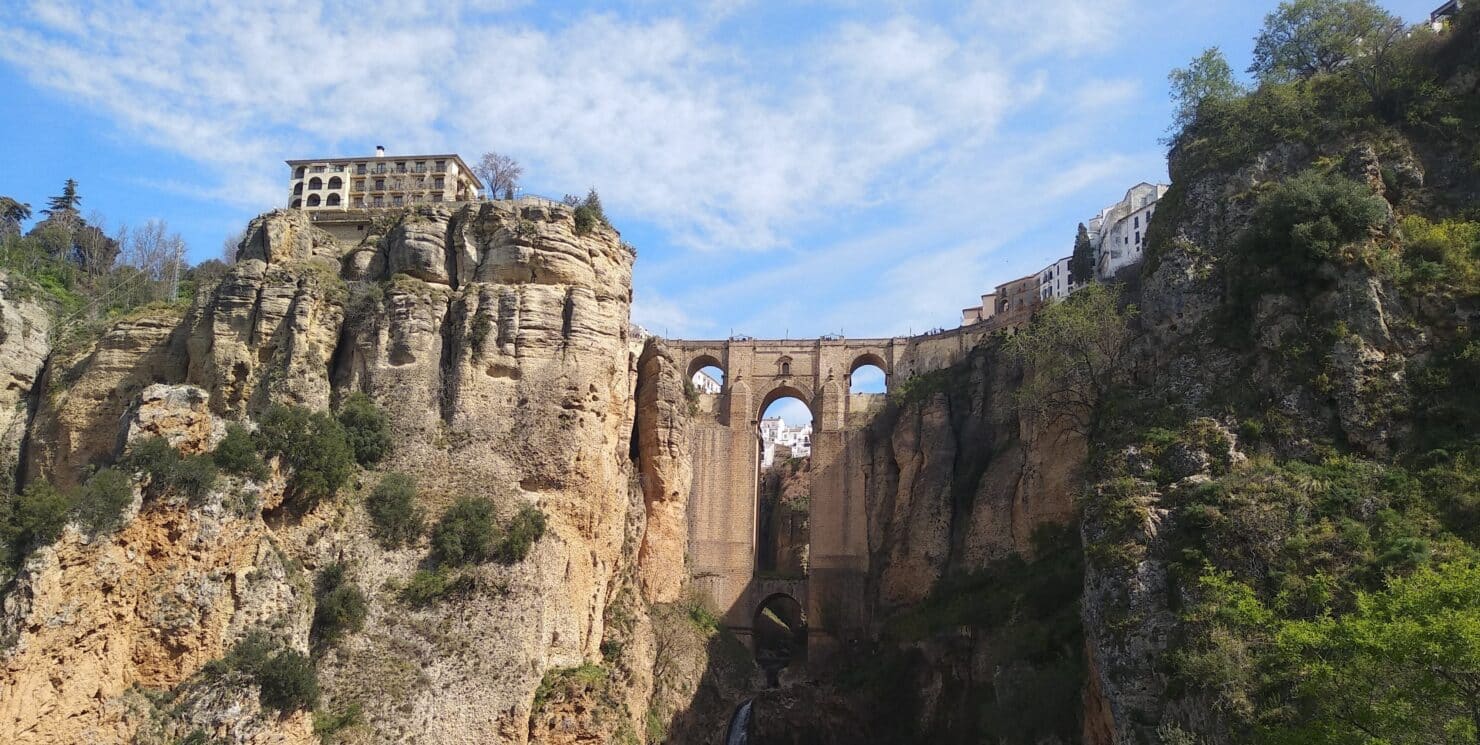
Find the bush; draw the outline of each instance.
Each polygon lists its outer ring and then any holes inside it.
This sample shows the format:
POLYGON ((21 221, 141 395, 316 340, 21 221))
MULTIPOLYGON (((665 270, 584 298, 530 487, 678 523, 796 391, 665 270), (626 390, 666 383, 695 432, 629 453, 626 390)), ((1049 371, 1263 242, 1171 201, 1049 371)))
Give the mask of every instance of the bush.
POLYGON ((356 586, 346 580, 344 565, 336 563, 325 568, 317 578, 316 605, 311 635, 320 643, 332 644, 345 634, 358 632, 363 626, 368 610, 368 602, 363 592, 356 586))
POLYGON ((318 705, 319 691, 315 669, 307 656, 295 650, 283 648, 282 643, 260 629, 250 632, 234 645, 222 660, 208 664, 205 669, 207 675, 218 675, 233 672, 245 675, 259 686, 261 703, 265 706, 284 712, 302 709, 312 710, 318 705))
POLYGON ((414 607, 427 607, 448 597, 465 595, 473 591, 474 583, 470 576, 455 573, 442 566, 434 570, 418 570, 398 593, 399 598, 405 603, 414 607))
POLYGON ((1409 284, 1424 289, 1454 287, 1468 294, 1480 293, 1480 223, 1450 220, 1434 223, 1417 216, 1403 218, 1401 225, 1404 249, 1404 260, 1409 284))
POLYGON ((393 549, 413 543, 420 537, 424 528, 423 512, 415 505, 416 483, 413 477, 400 473, 390 473, 385 475, 367 498, 366 507, 371 520, 374 535, 384 548, 393 549))
POLYGON ((146 473, 150 478, 150 488, 157 495, 172 495, 186 498, 192 504, 198 504, 213 490, 217 477, 216 465, 211 457, 203 454, 183 456, 163 438, 151 437, 136 442, 131 446, 129 454, 124 460, 125 467, 132 471, 146 473))
POLYGON ((305 511, 322 499, 334 495, 349 477, 354 463, 354 452, 340 423, 325 412, 314 412, 302 407, 274 405, 259 419, 258 439, 264 452, 279 457, 291 470, 290 483, 293 494, 293 508, 305 511))
POLYGON ((1386 202, 1363 185, 1343 176, 1307 171, 1276 186, 1261 197, 1251 219, 1251 225, 1242 242, 1243 255, 1258 268, 1276 269, 1275 283, 1301 287, 1310 283, 1321 264, 1338 260, 1343 246, 1365 238, 1388 218, 1386 202))
POLYGON ((498 548, 497 557, 500 562, 508 564, 518 563, 526 558, 534 543, 542 537, 546 528, 546 515, 533 505, 523 505, 516 514, 498 548))
POLYGON ((391 436, 388 419, 385 413, 364 393, 354 393, 341 404, 338 418, 357 462, 363 466, 369 466, 382 460, 388 453, 391 447, 391 436))
POLYGON ((252 434, 246 427, 236 423, 227 424, 225 436, 217 446, 212 456, 216 466, 228 473, 260 481, 265 480, 269 474, 266 466, 257 450, 252 434))
POLYGON ((266 706, 284 712, 299 710, 312 710, 318 705, 319 689, 315 670, 311 660, 305 655, 295 650, 287 649, 276 654, 260 672, 257 677, 261 701, 266 706))
POLYGON ((11 552, 11 559, 18 560, 33 548, 53 542, 60 534, 74 505, 73 499, 45 481, 34 481, 10 503, 4 526, 5 541, 11 552))
POLYGON ((79 491, 75 508, 79 520, 89 533, 107 532, 119 526, 123 513, 133 501, 133 480, 125 473, 113 468, 105 468, 93 474, 79 491))
POLYGON ((597 191, 593 187, 582 201, 568 194, 564 201, 575 208, 573 214, 576 235, 584 235, 588 234, 599 225, 610 225, 606 216, 597 191))
POLYGON ((492 502, 481 498, 463 498, 446 511, 433 530, 432 541, 433 552, 438 561, 451 565, 458 565, 485 561, 493 557, 499 542, 499 532, 494 521, 492 502))

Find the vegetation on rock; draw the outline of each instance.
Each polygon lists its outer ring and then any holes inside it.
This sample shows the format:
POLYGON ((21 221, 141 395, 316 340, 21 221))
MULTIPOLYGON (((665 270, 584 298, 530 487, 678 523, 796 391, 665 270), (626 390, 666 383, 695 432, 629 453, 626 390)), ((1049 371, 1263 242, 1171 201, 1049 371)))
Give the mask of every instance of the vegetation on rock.
POLYGON ((355 465, 355 454, 345 430, 338 420, 326 412, 316 412, 303 407, 273 405, 259 418, 257 435, 260 448, 269 455, 280 458, 290 471, 289 480, 293 507, 304 512, 323 499, 333 496, 349 477, 355 465))
POLYGON ((400 473, 387 473, 366 498, 366 508, 371 520, 374 535, 384 548, 393 549, 415 543, 421 536, 424 529, 423 511, 416 505, 416 482, 413 477, 400 473))

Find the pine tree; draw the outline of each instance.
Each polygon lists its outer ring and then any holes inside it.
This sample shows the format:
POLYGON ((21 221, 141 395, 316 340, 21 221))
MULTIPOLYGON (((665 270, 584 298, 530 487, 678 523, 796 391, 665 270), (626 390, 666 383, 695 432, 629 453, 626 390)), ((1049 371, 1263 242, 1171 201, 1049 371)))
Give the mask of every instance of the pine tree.
POLYGON ((50 217, 60 212, 67 213, 76 213, 81 200, 80 196, 77 192, 77 182, 70 178, 65 181, 62 195, 50 197, 48 201, 48 208, 42 212, 50 217))
POLYGON ((1093 280, 1094 272, 1094 263, 1093 248, 1091 244, 1087 229, 1084 224, 1080 222, 1069 267, 1071 285, 1087 284, 1093 280))

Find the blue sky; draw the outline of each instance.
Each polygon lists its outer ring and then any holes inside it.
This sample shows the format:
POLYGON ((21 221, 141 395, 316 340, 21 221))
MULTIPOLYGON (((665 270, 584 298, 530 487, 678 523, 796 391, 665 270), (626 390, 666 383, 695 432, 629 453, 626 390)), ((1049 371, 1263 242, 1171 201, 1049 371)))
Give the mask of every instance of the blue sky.
MULTIPOLYGON (((656 333, 677 337, 884 336, 957 325, 960 309, 996 283, 1031 272, 1069 252, 1076 225, 1141 180, 1165 180, 1166 73, 1210 45, 1222 46, 1237 70, 1247 66, 1252 37, 1273 2, 1042 0, 1038 2, 854 2, 536 3, 494 0, 369 0, 160 3, 125 0, 15 2, 0 33, 0 192, 39 207, 67 176, 80 181, 85 211, 99 210, 113 227, 161 217, 186 237, 195 261, 217 256, 223 241, 255 214, 286 203, 286 158, 364 154, 384 143, 392 153, 500 150, 524 163, 526 191, 553 196, 597 186, 613 222, 638 249, 634 319, 656 333)), ((1420 20, 1438 0, 1389 2, 1408 21, 1420 20)))

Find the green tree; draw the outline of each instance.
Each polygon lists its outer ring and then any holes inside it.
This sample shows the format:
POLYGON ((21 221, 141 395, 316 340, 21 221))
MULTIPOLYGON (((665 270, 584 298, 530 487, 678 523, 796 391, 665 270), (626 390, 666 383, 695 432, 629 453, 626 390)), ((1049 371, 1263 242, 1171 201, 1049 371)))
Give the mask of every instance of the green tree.
POLYGON ((351 395, 341 404, 338 419, 354 452, 356 461, 363 466, 369 466, 380 461, 388 454, 391 447, 391 435, 388 417, 367 394, 358 392, 351 395))
POLYGON ((80 204, 81 200, 77 187, 77 182, 70 178, 65 181, 62 194, 48 198, 48 207, 42 212, 50 217, 57 216, 61 213, 76 213, 80 204))
POLYGON ((333 496, 349 477, 354 465, 354 453, 344 429, 336 419, 325 412, 314 412, 302 407, 274 405, 259 419, 258 438, 264 452, 279 457, 291 471, 290 484, 294 493, 293 506, 300 510, 308 510, 321 499, 333 496))
POLYGON ((12 560, 18 560, 33 548, 50 543, 59 536, 75 504, 72 498, 45 481, 34 481, 10 502, 1 528, 12 560))
POLYGON ((1420 745, 1432 743, 1476 743, 1480 730, 1480 567, 1470 563, 1421 568, 1409 576, 1392 579, 1382 591, 1358 594, 1355 610, 1345 615, 1289 622, 1276 633, 1274 653, 1277 667, 1292 685, 1300 704, 1299 722, 1273 728, 1270 741, 1285 743, 1383 743, 1420 745))
POLYGON ((1089 283, 1093 280, 1095 271, 1095 262, 1093 249, 1086 226, 1081 222, 1078 227, 1074 246, 1069 265, 1070 283, 1076 285, 1089 283))
POLYGON ((30 205, 5 196, 0 196, 0 240, 19 235, 21 223, 30 218, 32 213, 30 205))
POLYGON ((1196 119, 1199 109, 1207 105, 1233 100, 1245 92, 1234 78, 1232 71, 1219 47, 1210 47, 1197 56, 1184 68, 1176 68, 1168 74, 1171 96, 1175 109, 1173 128, 1178 131, 1184 129, 1196 119))
POLYGON ((226 433, 212 454, 215 464, 227 473, 261 481, 268 477, 268 471, 258 452, 251 432, 243 424, 231 423, 226 426, 226 433))
POLYGON ((1262 30, 1256 38, 1252 64, 1248 71, 1267 81, 1283 81, 1336 71, 1369 51, 1378 40, 1392 38, 1394 25, 1401 29, 1401 22, 1371 0, 1287 0, 1266 16, 1262 30))
POLYGON ((134 496, 132 479, 123 471, 113 468, 103 468, 89 477, 78 493, 75 510, 79 520, 89 531, 94 533, 111 530, 119 526, 124 511, 132 502, 134 496))
POLYGON ((330 646, 345 634, 357 632, 362 628, 368 612, 368 602, 363 592, 347 579, 344 564, 334 562, 319 573, 316 583, 316 606, 311 632, 316 641, 330 646))
POLYGON ((493 557, 500 540, 499 530, 494 520, 493 504, 486 499, 471 497, 459 500, 447 510, 434 528, 432 534, 432 545, 434 553, 438 560, 449 565, 455 565, 485 561, 493 557))
POLYGON ((500 562, 508 564, 517 563, 525 559, 535 543, 542 537, 546 529, 547 520, 545 514, 533 505, 526 504, 521 507, 509 525, 498 547, 497 556, 500 562))
POLYGON ((1121 310, 1118 290, 1113 285, 1095 284, 1074 293, 1065 302, 1052 304, 1040 311, 1027 328, 1012 337, 1006 349, 1025 365, 1025 379, 1017 394, 1018 404, 1026 411, 1067 423, 1078 432, 1088 435, 1098 432, 1102 418, 1100 405, 1108 391, 1124 378, 1123 357, 1128 337, 1127 317, 1135 312, 1133 307, 1121 310))
POLYGON ((372 523, 372 533, 384 548, 393 549, 415 542, 423 532, 423 513, 415 504, 416 484, 414 477, 401 473, 387 473, 367 497, 366 508, 372 523))

